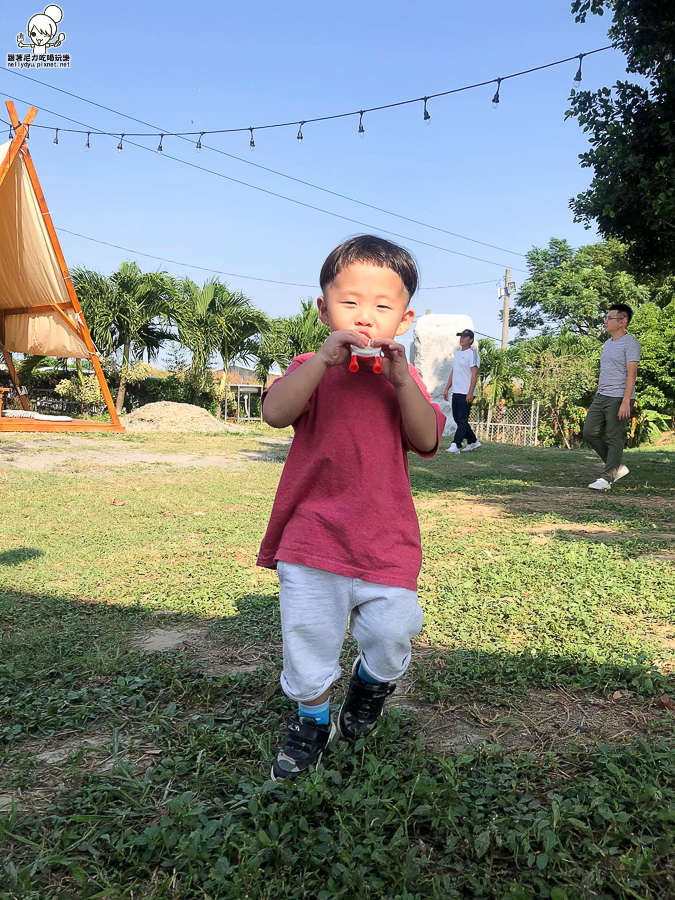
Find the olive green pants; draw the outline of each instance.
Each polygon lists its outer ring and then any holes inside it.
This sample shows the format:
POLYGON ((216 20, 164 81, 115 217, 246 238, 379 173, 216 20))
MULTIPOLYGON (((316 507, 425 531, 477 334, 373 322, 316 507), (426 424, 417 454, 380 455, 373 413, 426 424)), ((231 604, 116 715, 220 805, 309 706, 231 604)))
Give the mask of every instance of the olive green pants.
POLYGON ((629 420, 619 420, 618 413, 624 398, 604 396, 597 394, 588 410, 583 429, 583 438, 595 451, 601 458, 606 465, 602 477, 612 484, 621 463, 629 420))

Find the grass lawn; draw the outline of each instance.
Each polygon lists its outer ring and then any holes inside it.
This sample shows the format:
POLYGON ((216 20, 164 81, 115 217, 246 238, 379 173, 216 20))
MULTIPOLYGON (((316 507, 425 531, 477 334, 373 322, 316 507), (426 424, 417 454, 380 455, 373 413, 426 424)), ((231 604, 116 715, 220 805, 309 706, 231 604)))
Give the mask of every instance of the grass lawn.
MULTIPOLYGON (((334 743, 321 770, 289 786, 268 782, 270 758, 293 708, 278 686, 281 650, 276 574, 253 566, 289 442, 286 434, 254 427, 248 434, 88 436, 2 435, 0 443, 0 898, 231 898, 332 900, 336 898, 552 898, 675 898, 675 719, 663 695, 675 695, 675 448, 629 451, 625 459, 632 472, 607 496, 586 490, 599 468, 590 453, 488 445, 474 453, 409 461, 425 556, 419 591, 426 618, 410 670, 399 685, 377 734, 365 744, 334 743)), ((345 665, 356 655, 352 639, 345 642, 345 665)), ((346 684, 344 675, 331 699, 339 704, 346 684)))

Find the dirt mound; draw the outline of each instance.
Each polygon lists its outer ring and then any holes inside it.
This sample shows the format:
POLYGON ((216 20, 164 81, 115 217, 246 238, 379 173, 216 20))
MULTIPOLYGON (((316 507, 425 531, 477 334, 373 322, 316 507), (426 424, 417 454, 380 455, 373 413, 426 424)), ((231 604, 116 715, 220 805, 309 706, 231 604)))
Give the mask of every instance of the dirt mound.
POLYGON ((162 401, 145 405, 123 418, 122 423, 129 432, 146 432, 173 431, 190 433, 199 432, 219 432, 232 430, 227 424, 218 420, 205 409, 190 404, 162 401))

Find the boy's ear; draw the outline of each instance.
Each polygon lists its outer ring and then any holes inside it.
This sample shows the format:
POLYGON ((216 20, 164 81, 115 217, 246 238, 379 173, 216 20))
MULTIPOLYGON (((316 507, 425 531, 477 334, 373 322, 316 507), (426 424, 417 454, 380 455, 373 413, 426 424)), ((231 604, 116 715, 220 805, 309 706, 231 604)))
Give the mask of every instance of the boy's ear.
POLYGON ((407 309, 404 314, 397 328, 396 332, 396 336, 401 336, 407 332, 415 317, 415 312, 411 309, 407 309))
POLYGON ((317 304, 319 315, 320 320, 324 325, 329 326, 329 322, 328 318, 326 301, 322 295, 317 298, 317 304))

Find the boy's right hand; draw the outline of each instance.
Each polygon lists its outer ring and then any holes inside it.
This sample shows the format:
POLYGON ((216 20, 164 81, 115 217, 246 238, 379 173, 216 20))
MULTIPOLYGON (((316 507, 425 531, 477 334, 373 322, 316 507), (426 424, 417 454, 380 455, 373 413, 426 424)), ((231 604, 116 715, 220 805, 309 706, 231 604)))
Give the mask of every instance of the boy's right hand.
POLYGON ((327 368, 329 368, 349 362, 351 358, 350 344, 365 348, 368 344, 368 340, 364 335, 352 330, 346 330, 344 331, 337 331, 330 334, 316 354, 323 362, 327 368))

